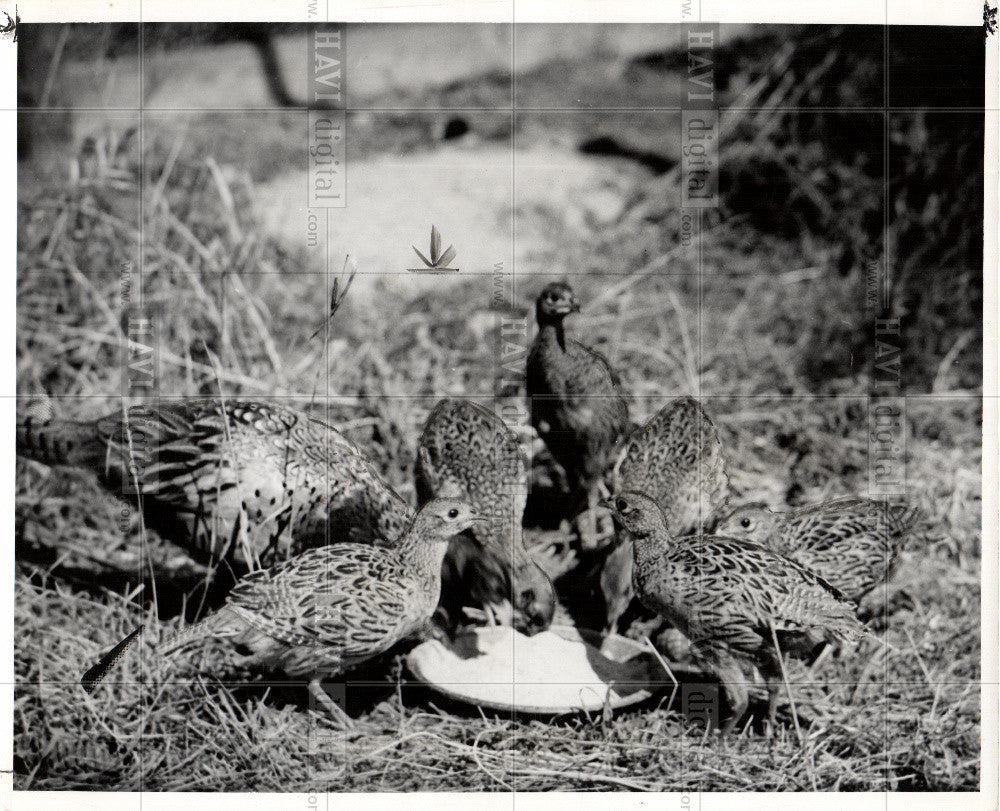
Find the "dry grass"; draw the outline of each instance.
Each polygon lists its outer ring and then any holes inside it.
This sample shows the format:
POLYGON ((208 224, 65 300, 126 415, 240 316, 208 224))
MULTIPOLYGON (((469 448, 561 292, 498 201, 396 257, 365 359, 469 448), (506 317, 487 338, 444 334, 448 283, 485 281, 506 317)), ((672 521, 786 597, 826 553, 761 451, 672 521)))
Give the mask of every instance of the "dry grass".
MULTIPOLYGON (((813 721, 800 744, 787 717, 771 740, 752 730, 723 742, 668 703, 669 693, 618 717, 497 718, 445 703, 407 680, 397 656, 351 676, 347 705, 358 718, 357 730, 341 735, 310 709, 301 687, 260 681, 212 650, 178 670, 150 656, 150 640, 198 608, 204 571, 168 542, 142 530, 134 516, 119 530, 120 503, 100 491, 92 476, 19 462, 17 492, 15 783, 19 789, 334 790, 969 790, 978 787, 980 718, 980 393, 975 390, 932 396, 910 390, 907 405, 907 483, 925 517, 873 626, 885 640, 827 660, 815 674, 794 666, 789 672, 797 702, 813 721), (87 697, 77 683, 83 668, 144 618, 153 630, 107 687, 87 697)), ((59 185, 36 184, 23 193, 19 222, 18 387, 23 396, 47 392, 56 416, 95 416, 116 406, 124 377, 120 267, 139 258, 137 205, 142 188, 144 305, 154 313, 159 392, 164 396, 284 396, 320 410, 371 453, 391 481, 409 498, 413 445, 424 415, 440 393, 483 392, 500 379, 498 320, 482 285, 466 279, 403 299, 374 284, 375 308, 347 298, 336 316, 328 350, 311 336, 324 320, 330 280, 304 272, 309 260, 270 243, 255 229, 253 180, 237 164, 192 162, 182 142, 152 140, 141 179, 135 138, 110 135, 96 140, 59 185)), ((634 397, 634 416, 641 419, 681 392, 699 393, 722 429, 736 496, 793 505, 868 489, 868 378, 863 370, 815 381, 802 362, 844 306, 861 309, 864 293, 828 271, 829 245, 757 234, 738 219, 714 225, 705 236, 703 262, 713 271, 699 276, 692 253, 675 249, 678 222, 667 218, 654 229, 627 218, 583 245, 573 236, 558 257, 538 257, 553 274, 614 265, 624 276, 577 275, 573 284, 588 306, 572 325, 613 358, 634 397)), ((522 290, 524 312, 546 277, 522 290)))
POLYGON ((180 674, 148 655, 131 657, 109 687, 88 698, 78 687, 79 668, 135 624, 135 609, 119 598, 94 599, 50 579, 42 589, 24 578, 18 581, 16 622, 22 640, 17 655, 16 764, 19 788, 103 788, 166 790, 510 790, 700 789, 705 790, 955 790, 975 788, 979 774, 978 593, 975 577, 962 575, 949 563, 936 560, 930 565, 904 567, 900 583, 920 600, 891 611, 888 639, 899 651, 891 654, 873 643, 854 656, 828 663, 812 684, 800 670, 792 677, 798 703, 817 718, 801 746, 787 721, 770 740, 749 732, 725 743, 668 707, 666 698, 614 718, 588 717, 550 721, 480 716, 458 707, 436 708, 434 695, 401 682, 398 663, 383 679, 349 686, 349 710, 360 713, 357 730, 346 735, 329 728, 325 719, 308 710, 302 689, 251 681, 230 666, 223 680, 205 674, 226 672, 218 656, 199 662, 201 674, 180 674))

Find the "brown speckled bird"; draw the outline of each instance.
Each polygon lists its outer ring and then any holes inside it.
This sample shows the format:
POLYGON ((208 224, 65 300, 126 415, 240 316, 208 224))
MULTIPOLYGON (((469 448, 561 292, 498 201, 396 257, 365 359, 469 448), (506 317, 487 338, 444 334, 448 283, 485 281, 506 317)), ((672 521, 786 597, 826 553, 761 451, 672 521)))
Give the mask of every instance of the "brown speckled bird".
POLYGON ((822 577, 853 601, 858 602, 880 584, 885 584, 895 569, 897 558, 918 515, 918 511, 863 498, 846 498, 783 512, 775 512, 760 503, 740 506, 721 520, 716 530, 718 534, 753 541, 793 559, 822 577))
MULTIPOLYGON (((666 405, 644 425, 635 429, 629 436, 624 453, 616 471, 616 490, 645 493, 651 496, 666 515, 669 526, 680 536, 709 528, 728 499, 728 479, 719 434, 713 422, 699 402, 691 397, 681 397, 666 405)), ((607 609, 608 628, 613 630, 632 599, 631 577, 633 557, 630 538, 620 537, 618 546, 607 558, 600 579, 607 609)))
POLYGON ((17 425, 17 454, 39 461, 93 469, 105 485, 121 496, 141 503, 145 521, 194 552, 233 560, 239 554, 249 569, 334 540, 391 543, 405 528, 412 514, 404 501, 381 477, 368 459, 338 431, 313 417, 289 407, 242 401, 197 400, 151 406, 137 405, 124 412, 89 422, 54 420, 39 423, 28 418, 17 425))
MULTIPOLYGON (((157 655, 166 655, 205 641, 224 643, 244 652, 242 665, 309 681, 310 692, 336 719, 348 720, 321 687, 321 680, 362 663, 425 628, 439 601, 442 563, 451 536, 472 526, 479 517, 470 503, 453 499, 435 499, 424 505, 392 549, 352 543, 337 543, 306 551, 267 570, 260 570, 243 577, 229 594, 223 608, 156 646, 157 655)), ((83 678, 84 688, 92 692, 121 655, 122 642, 83 678)))
POLYGON ((532 423, 554 458, 564 470, 576 498, 586 503, 593 521, 593 510, 602 493, 607 495, 603 477, 613 463, 620 440, 630 429, 627 403, 621 392, 620 382, 604 355, 565 335, 564 320, 568 314, 579 311, 579 304, 570 287, 564 282, 548 284, 536 299, 538 333, 527 357, 526 384, 532 423))
POLYGON ((444 398, 433 407, 421 434, 414 471, 418 503, 422 504, 437 496, 468 498, 485 520, 453 540, 445 561, 442 607, 453 624, 467 599, 476 607, 484 606, 503 616, 504 610, 493 610, 507 603, 513 608, 514 626, 528 634, 549 627, 554 611, 554 591, 550 579, 530 557, 524 543, 521 524, 528 488, 525 462, 515 436, 501 418, 487 408, 466 400, 444 398))
POLYGON ((700 534, 674 538, 669 529, 665 515, 654 500, 641 493, 621 492, 606 504, 634 538, 633 588, 644 605, 665 617, 691 640, 694 659, 720 679, 732 712, 722 731, 731 731, 748 706, 747 678, 740 664, 753 664, 767 680, 769 695, 769 718, 774 724, 777 699, 781 684, 781 654, 807 658, 818 652, 826 641, 857 642, 867 633, 854 614, 855 607, 823 579, 792 560, 754 543, 700 534))

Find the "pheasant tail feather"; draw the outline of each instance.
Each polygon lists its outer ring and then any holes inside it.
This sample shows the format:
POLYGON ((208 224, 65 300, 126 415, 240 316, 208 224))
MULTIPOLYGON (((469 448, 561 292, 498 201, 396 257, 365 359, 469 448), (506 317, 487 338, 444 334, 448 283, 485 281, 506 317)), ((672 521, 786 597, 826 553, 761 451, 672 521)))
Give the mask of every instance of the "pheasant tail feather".
POLYGON ((81 684, 87 693, 93 693, 94 691, 120 661, 142 631, 144 625, 140 625, 119 642, 92 667, 85 672, 81 679, 81 684))

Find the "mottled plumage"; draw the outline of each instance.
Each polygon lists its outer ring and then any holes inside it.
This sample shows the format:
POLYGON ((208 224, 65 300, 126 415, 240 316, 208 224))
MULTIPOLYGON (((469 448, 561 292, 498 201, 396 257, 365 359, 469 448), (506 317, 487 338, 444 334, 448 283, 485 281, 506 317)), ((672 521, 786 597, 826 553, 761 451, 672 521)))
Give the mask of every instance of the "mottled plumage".
POLYGON ((878 585, 885 583, 894 571, 897 558, 917 517, 917 510, 887 505, 882 502, 860 498, 846 498, 784 512, 775 512, 760 504, 741 506, 725 517, 717 528, 718 534, 753 541, 793 559, 821 576, 853 601, 858 602, 878 585))
MULTIPOLYGON (((644 425, 635 429, 627 440, 624 453, 616 471, 616 490, 645 493, 652 497, 666 516, 670 532, 675 535, 686 535, 709 527, 728 498, 728 481, 720 437, 714 424, 699 402, 692 397, 682 397, 673 401, 659 411, 644 425)), ((613 629, 632 599, 631 576, 633 558, 630 539, 621 536, 619 547, 609 555, 601 574, 601 586, 606 602, 608 627, 613 629)))
POLYGON ((89 422, 54 420, 38 424, 29 418, 18 425, 17 453, 42 462, 95 469, 104 484, 121 496, 135 500, 137 488, 146 522, 165 530, 167 536, 197 552, 232 557, 239 551, 246 565, 255 567, 254 557, 266 562, 335 540, 388 543, 397 538, 411 518, 408 507, 357 448, 333 428, 304 413, 288 407, 241 401, 200 400, 151 406, 137 405, 127 411, 89 422))
POLYGON ((526 385, 532 424, 555 459, 566 472, 570 485, 578 495, 585 496, 589 507, 595 506, 605 473, 613 463, 618 445, 630 428, 627 404, 622 394, 619 380, 605 357, 587 346, 566 336, 563 322, 566 316, 579 310, 579 305, 568 284, 558 282, 545 287, 536 301, 537 335, 527 358, 526 385))
POLYGON ((742 663, 755 665, 768 682, 771 699, 769 712, 772 722, 781 680, 781 665, 772 634, 776 635, 782 654, 807 658, 826 641, 855 642, 866 633, 854 615, 854 605, 821 578, 795 562, 760 545, 727 538, 698 534, 677 538, 669 533, 665 515, 653 499, 641 493, 623 492, 608 504, 634 538, 633 586, 642 603, 663 616, 690 639, 695 658, 718 677, 729 699, 731 715, 724 729, 731 729, 746 710, 748 699, 742 663))
POLYGON ((717 512, 727 502, 729 478, 726 472, 721 440, 715 425, 700 403, 692 397, 682 397, 674 400, 659 411, 644 425, 635 429, 627 440, 624 453, 616 472, 616 489, 646 493, 654 499, 665 513, 672 532, 678 535, 699 531, 710 524, 717 512))
POLYGON ((266 569, 245 576, 229 593, 223 608, 156 646, 157 655, 165 655, 208 640, 225 643, 245 652, 244 665, 311 681, 311 688, 316 696, 319 680, 366 661, 425 627, 439 601, 442 563, 450 537, 472 526, 478 515, 470 503, 453 499, 439 499, 426 503, 392 549, 342 542, 312 549, 266 569))
POLYGON ((419 440, 415 472, 417 498, 420 505, 437 496, 450 496, 468 499, 485 520, 453 540, 443 569, 443 608, 453 621, 463 604, 495 607, 508 602, 514 609, 514 622, 518 628, 532 633, 549 626, 554 612, 554 592, 550 579, 528 555, 523 538, 521 524, 527 496, 526 464, 514 434, 499 416, 486 408, 466 400, 444 399, 435 405, 426 422, 419 440))

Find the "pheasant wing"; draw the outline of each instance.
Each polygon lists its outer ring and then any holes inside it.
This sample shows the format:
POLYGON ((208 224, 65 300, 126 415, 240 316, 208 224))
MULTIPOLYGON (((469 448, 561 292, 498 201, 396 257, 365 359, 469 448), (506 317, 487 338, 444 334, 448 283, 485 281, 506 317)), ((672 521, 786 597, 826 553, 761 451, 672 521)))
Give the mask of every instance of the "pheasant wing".
POLYGON ((241 615, 258 630, 288 645, 333 647, 338 650, 343 658, 370 656, 395 642, 410 629, 413 599, 409 589, 409 578, 393 554, 378 548, 352 544, 338 544, 309 551, 291 559, 273 570, 257 572, 244 578, 230 593, 228 604, 242 610, 241 615))

